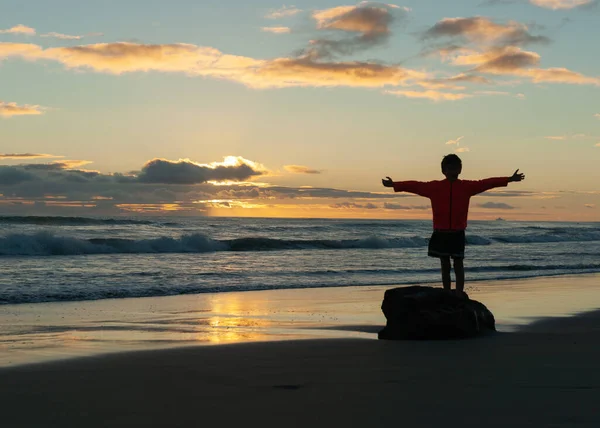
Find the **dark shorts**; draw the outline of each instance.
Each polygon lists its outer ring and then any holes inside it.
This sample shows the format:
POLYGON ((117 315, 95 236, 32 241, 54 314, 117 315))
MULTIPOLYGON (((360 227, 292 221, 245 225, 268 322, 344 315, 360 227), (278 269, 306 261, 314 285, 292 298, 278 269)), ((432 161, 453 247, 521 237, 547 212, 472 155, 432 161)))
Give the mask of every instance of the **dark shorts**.
POLYGON ((465 230, 455 231, 439 231, 435 230, 432 235, 429 242, 428 252, 428 256, 440 258, 445 257, 460 258, 464 258, 465 246, 465 230))

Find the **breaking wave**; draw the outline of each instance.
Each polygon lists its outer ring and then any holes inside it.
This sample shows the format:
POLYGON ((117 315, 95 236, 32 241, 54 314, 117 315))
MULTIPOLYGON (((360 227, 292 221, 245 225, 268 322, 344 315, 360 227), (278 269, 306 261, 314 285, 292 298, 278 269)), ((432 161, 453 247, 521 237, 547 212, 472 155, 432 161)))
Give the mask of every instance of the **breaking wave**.
MULTIPOLYGON (((42 256, 98 254, 199 253, 225 251, 246 252, 257 251, 308 250, 383 249, 406 248, 417 248, 427 246, 429 239, 421 236, 399 237, 394 238, 373 236, 356 239, 306 239, 281 239, 262 237, 246 237, 216 240, 200 233, 183 235, 178 237, 165 236, 151 239, 95 238, 85 239, 61 236, 46 231, 30 234, 10 234, 0 237, 0 256, 42 256)), ((600 241, 600 231, 589 231, 585 234, 562 234, 518 235, 503 235, 484 237, 473 235, 467 236, 467 244, 476 246, 511 243, 522 244, 557 242, 581 242, 600 241)))

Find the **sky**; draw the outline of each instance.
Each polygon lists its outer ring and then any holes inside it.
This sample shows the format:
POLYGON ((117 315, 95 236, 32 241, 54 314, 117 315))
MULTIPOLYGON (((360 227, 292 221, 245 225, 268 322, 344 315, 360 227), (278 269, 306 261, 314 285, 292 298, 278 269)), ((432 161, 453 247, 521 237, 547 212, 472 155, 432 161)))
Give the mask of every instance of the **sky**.
POLYGON ((108 0, 87 3, 80 0, 0 0, 0 215, 72 215, 83 216, 154 215, 431 219, 429 200, 382 187, 381 178, 429 181, 443 179, 439 165, 444 154, 457 153, 463 161, 463 179, 509 176, 519 169, 527 179, 472 198, 469 218, 535 221, 600 221, 600 30, 600 8, 596 0, 410 0, 400 3, 307 1, 285 4, 276 1, 108 0))

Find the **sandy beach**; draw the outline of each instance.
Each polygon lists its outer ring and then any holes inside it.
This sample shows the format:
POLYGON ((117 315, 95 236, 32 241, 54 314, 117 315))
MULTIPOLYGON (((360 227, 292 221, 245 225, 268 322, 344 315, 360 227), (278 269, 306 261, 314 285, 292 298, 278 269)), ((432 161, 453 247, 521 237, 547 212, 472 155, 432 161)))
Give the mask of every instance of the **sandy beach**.
POLYGON ((463 427, 597 427, 600 421, 597 405, 600 376, 597 367, 600 316, 596 313, 571 322, 571 327, 554 333, 554 326, 544 323, 525 333, 504 333, 475 340, 427 342, 390 342, 354 339, 292 341, 230 345, 120 354, 29 366, 0 371, 3 427, 55 426, 60 427, 187 427, 213 425, 228 427, 239 426, 386 426, 390 424, 414 427, 452 426, 463 427))
MULTIPOLYGON (((600 314, 591 310, 600 307, 597 285, 598 275, 470 284, 470 294, 492 308, 500 324, 498 334, 464 341, 390 342, 375 340, 376 332, 385 321, 379 309, 383 289, 323 289, 241 293, 150 299, 130 299, 127 314, 120 314, 122 329, 96 347, 69 348, 61 334, 76 337, 77 327, 83 330, 78 341, 93 342, 111 329, 106 309, 111 302, 79 302, 79 322, 64 305, 59 305, 71 331, 60 333, 53 305, 33 305, 45 323, 54 319, 54 333, 36 332, 37 346, 22 344, 18 350, 3 348, 5 365, 0 372, 3 427, 58 426, 62 427, 189 426, 248 424, 266 426, 381 426, 392 424, 412 427, 465 426, 598 427, 600 415, 596 409, 600 383, 597 362, 600 356, 600 314), (185 325, 182 315, 193 305, 198 326, 185 325), (90 330, 99 314, 104 315, 104 329, 90 330), (216 346, 189 346, 188 335, 196 335, 198 344, 220 344, 216 346), (143 343, 158 333, 167 343, 143 343), (122 351, 160 346, 177 348, 127 352, 122 351), (135 320, 141 323, 137 336, 131 326, 135 320), (199 304, 213 299, 211 311, 199 304), (164 330, 151 331, 162 318, 164 330), (147 304, 158 305, 162 306, 147 314, 147 304), (22 361, 8 363, 7 354, 22 361), (29 365, 45 358, 54 361, 29 365), (129 342, 117 353, 114 347, 129 342), (144 327, 150 336, 141 339, 144 327), (229 326, 218 325, 228 318, 229 326), (38 351, 48 345, 46 353, 38 351)), ((12 316, 14 333, 29 319, 27 304, 2 308, 3 323, 12 316)))

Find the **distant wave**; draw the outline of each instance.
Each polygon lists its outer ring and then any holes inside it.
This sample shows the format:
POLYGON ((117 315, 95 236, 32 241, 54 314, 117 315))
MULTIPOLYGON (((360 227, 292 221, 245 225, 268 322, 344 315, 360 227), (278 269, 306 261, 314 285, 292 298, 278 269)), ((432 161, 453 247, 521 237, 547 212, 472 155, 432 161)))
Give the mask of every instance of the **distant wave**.
POLYGON ((104 219, 100 218, 76 217, 46 216, 0 216, 0 224, 28 224, 52 226, 66 226, 71 225, 75 226, 98 225, 146 225, 157 224, 156 222, 145 220, 122 219, 108 218, 104 219))
POLYGON ((104 254, 125 253, 200 253, 222 251, 258 251, 326 249, 353 249, 404 248, 421 247, 427 245, 428 239, 420 237, 412 237, 387 239, 375 237, 370 237, 362 239, 340 240, 300 240, 278 239, 259 237, 248 237, 225 240, 214 240, 202 234, 189 234, 177 238, 169 237, 162 237, 150 239, 97 238, 85 239, 57 236, 49 232, 41 232, 33 234, 10 234, 0 238, 0 256, 19 255, 43 256, 62 255, 104 254))
MULTIPOLYGON (((306 239, 279 239, 263 237, 244 237, 233 239, 216 240, 199 233, 183 235, 179 237, 166 236, 148 239, 100 238, 83 239, 60 236, 46 231, 32 234, 10 234, 0 237, 0 256, 41 256, 97 254, 200 253, 224 251, 246 252, 253 251, 310 250, 328 249, 333 250, 360 249, 395 249, 424 247, 428 245, 428 238, 420 236, 389 238, 374 236, 355 239, 306 239)), ((467 236, 468 245, 480 246, 502 243, 516 243, 579 242, 600 241, 600 232, 589 232, 585 234, 574 234, 508 235, 491 236, 487 238, 475 235, 467 236)))

